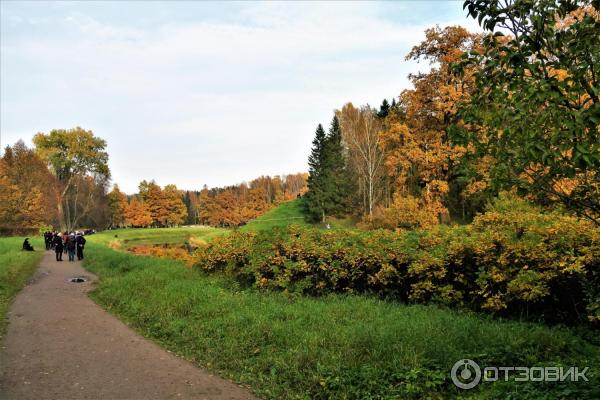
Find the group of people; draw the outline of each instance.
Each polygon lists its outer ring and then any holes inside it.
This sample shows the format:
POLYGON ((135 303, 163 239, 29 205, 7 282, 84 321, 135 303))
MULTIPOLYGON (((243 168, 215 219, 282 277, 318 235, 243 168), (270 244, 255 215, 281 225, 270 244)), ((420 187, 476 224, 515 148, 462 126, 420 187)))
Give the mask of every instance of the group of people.
POLYGON ((68 261, 75 261, 75 255, 77 255, 77 259, 80 260, 84 258, 84 248, 86 240, 81 232, 66 232, 62 233, 58 232, 44 232, 44 239, 46 247, 46 250, 54 250, 56 254, 56 261, 63 261, 62 258, 64 252, 68 253, 68 261))

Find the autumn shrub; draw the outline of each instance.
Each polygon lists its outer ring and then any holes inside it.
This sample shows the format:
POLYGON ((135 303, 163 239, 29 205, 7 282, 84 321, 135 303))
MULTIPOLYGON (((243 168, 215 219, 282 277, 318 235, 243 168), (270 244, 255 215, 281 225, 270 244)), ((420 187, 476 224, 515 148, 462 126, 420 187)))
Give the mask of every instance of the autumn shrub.
POLYGON ((416 197, 408 195, 407 196, 395 195, 393 203, 387 208, 381 207, 377 209, 373 217, 361 224, 361 228, 371 229, 376 228, 384 228, 388 229, 405 228, 409 229, 420 228, 431 228, 439 224, 439 215, 448 213, 446 209, 437 198, 433 202, 428 202, 416 197))
POLYGON ((190 266, 194 261, 185 246, 166 244, 158 245, 154 245, 138 245, 127 248, 128 251, 134 254, 144 256, 153 256, 155 257, 172 259, 181 261, 190 266))
POLYGON ((217 238, 197 252, 196 268, 210 272, 220 271, 248 285, 263 289, 273 289, 318 296, 330 293, 367 293, 413 303, 436 303, 454 307, 491 312, 500 315, 569 323, 584 321, 600 323, 600 229, 586 222, 555 212, 545 212, 523 201, 504 194, 470 225, 453 227, 441 226, 421 231, 393 231, 385 230, 363 231, 323 230, 297 226, 255 233, 235 232, 228 236, 217 238))

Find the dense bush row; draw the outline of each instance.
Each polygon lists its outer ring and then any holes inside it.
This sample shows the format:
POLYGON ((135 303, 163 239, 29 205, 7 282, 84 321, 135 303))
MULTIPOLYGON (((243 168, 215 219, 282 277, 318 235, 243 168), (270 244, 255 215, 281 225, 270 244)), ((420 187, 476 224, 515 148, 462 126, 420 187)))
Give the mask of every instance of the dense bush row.
POLYGON ((196 268, 209 272, 221 271, 246 284, 267 289, 279 289, 319 296, 330 292, 371 293, 407 302, 436 303, 457 307, 488 311, 503 315, 570 323, 585 321, 600 323, 600 228, 557 212, 546 213, 524 202, 504 195, 468 226, 444 227, 419 232, 375 230, 367 232, 324 230, 291 226, 285 229, 256 233, 236 233, 218 238, 197 252, 196 268))

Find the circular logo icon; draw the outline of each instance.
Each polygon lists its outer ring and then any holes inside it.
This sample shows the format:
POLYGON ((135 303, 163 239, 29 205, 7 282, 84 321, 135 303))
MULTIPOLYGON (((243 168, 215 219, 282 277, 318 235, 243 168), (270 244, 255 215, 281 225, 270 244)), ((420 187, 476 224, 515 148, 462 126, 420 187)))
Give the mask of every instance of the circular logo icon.
POLYGON ((481 370, 479 366, 475 361, 468 359, 464 359, 456 362, 452 368, 451 373, 451 377, 454 384, 459 388, 468 390, 473 388, 478 385, 481 379, 481 370))

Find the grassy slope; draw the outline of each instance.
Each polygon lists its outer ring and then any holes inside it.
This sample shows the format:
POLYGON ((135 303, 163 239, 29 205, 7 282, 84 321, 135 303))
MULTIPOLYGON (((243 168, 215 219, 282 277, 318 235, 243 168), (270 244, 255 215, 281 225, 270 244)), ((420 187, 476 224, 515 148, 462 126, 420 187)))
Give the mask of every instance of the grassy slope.
POLYGON ((116 252, 96 242, 102 237, 90 237, 85 266, 102 278, 93 296, 96 301, 125 320, 134 328, 198 364, 252 387, 259 396, 270 398, 421 398, 429 394, 445 398, 459 395, 481 398, 542 398, 547 390, 547 398, 568 397, 594 397, 591 393, 577 394, 577 390, 595 388, 592 383, 554 385, 535 383, 481 385, 479 390, 460 393, 449 382, 448 372, 455 361, 464 357, 476 359, 489 366, 553 364, 599 367, 599 348, 587 342, 569 330, 516 322, 499 321, 478 315, 460 313, 431 306, 406 306, 358 296, 335 296, 319 299, 287 296, 282 293, 268 293, 240 289, 230 282, 215 276, 206 276, 184 267, 179 262, 116 252))
POLYGON ((21 249, 24 237, 9 237, 7 238, 0 238, 0 339, 3 335, 6 328, 6 314, 13 298, 26 283, 28 278, 33 274, 43 254, 43 240, 38 238, 32 239, 30 237, 30 242, 36 250, 35 252, 23 252, 21 249))
MULTIPOLYGON (((305 220, 302 199, 297 199, 282 204, 278 206, 261 216, 251 221, 240 230, 245 231, 252 230, 257 231, 267 230, 275 227, 284 227, 291 224, 302 225, 310 225, 305 220)), ((354 229, 358 220, 350 215, 349 217, 341 218, 328 217, 327 221, 331 229, 354 229)), ((326 224, 319 223, 312 226, 318 226, 324 228, 326 224)))
MULTIPOLYGON (((283 203, 268 212, 257 218, 248 222, 249 223, 241 228, 242 231, 250 231, 248 230, 261 231, 268 230, 274 227, 284 227, 291 224, 302 225, 310 225, 305 220, 302 199, 298 199, 283 203)), ((353 229, 358 221, 354 217, 338 218, 328 217, 327 221, 332 229, 353 229)), ((325 224, 315 224, 314 226, 324 227, 325 224)))
POLYGON ((276 227, 286 226, 290 224, 306 225, 307 224, 304 219, 304 215, 302 211, 303 204, 301 198, 287 202, 285 202, 259 217, 250 221, 240 229, 243 231, 247 231, 251 230, 258 231, 267 230, 276 227))

